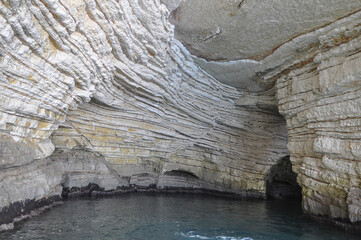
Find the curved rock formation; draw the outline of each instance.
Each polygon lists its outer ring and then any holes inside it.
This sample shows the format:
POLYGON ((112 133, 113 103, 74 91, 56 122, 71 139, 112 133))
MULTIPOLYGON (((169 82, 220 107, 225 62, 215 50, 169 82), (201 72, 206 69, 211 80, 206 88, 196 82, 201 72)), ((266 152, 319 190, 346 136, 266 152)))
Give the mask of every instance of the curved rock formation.
MULTIPOLYGON (((79 189, 95 184, 105 191, 128 187, 143 188, 171 188, 204 189, 231 192, 243 196, 266 197, 266 178, 272 166, 289 153, 287 147, 287 128, 290 139, 288 145, 294 170, 303 189, 303 206, 307 212, 356 222, 360 220, 360 173, 358 163, 360 159, 360 80, 358 51, 361 43, 359 35, 361 19, 356 7, 361 8, 359 1, 352 1, 335 6, 324 1, 323 6, 329 6, 324 19, 300 26, 290 33, 284 31, 262 48, 257 49, 257 42, 244 47, 256 52, 243 55, 225 53, 225 60, 238 60, 227 62, 212 62, 192 56, 180 41, 174 39, 174 27, 168 19, 172 18, 177 28, 185 26, 174 21, 191 1, 129 0, 125 1, 65 0, 4 0, 0 6, 0 147, 0 201, 1 215, 12 210, 13 217, 24 214, 16 206, 61 195, 63 189, 79 189), (278 113, 277 105, 287 121, 278 113)), ((212 1, 214 7, 233 5, 238 1, 212 1)), ((0 223, 4 228, 11 225, 12 218, 1 218, 0 223)), ((213 35, 206 39, 211 49, 217 42, 213 35)), ((249 10, 228 16, 240 20, 249 10)), ((306 6, 294 0, 289 8, 306 6)), ((234 35, 223 41, 234 46, 234 35)), ((252 7, 251 3, 238 2, 237 6, 252 7)), ((209 56, 198 55, 207 59, 215 59, 209 50, 209 56)), ((269 6, 282 6, 276 1, 269 6)), ((301 20, 305 23, 310 20, 307 16, 301 20)), ((192 12, 187 12, 184 16, 192 16, 192 12)), ((200 6, 208 3, 200 0, 200 6)), ((250 37, 242 40, 249 43, 250 37)))

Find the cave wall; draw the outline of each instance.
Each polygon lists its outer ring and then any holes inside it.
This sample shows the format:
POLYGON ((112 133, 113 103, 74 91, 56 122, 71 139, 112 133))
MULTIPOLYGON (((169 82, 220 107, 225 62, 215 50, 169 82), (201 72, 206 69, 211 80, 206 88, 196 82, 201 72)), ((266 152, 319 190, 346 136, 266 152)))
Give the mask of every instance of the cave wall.
POLYGON ((254 196, 263 197, 265 192, 264 176, 270 167, 281 157, 287 154, 285 135, 280 135, 275 139, 272 133, 286 132, 285 123, 281 117, 272 111, 263 113, 251 108, 246 109, 237 107, 233 110, 236 115, 231 117, 245 125, 253 128, 224 126, 221 121, 213 126, 185 116, 178 116, 176 121, 168 114, 160 117, 149 111, 136 109, 132 114, 130 107, 125 110, 117 110, 91 102, 80 106, 76 111, 70 111, 68 117, 71 126, 60 126, 52 136, 56 148, 65 152, 73 149, 84 148, 101 154, 121 176, 130 177, 146 173, 150 175, 154 181, 148 183, 157 185, 159 178, 166 172, 174 170, 180 170, 192 173, 208 184, 205 188, 223 191, 232 191, 239 193, 250 191, 249 196, 255 191, 254 196), (264 122, 264 119, 268 119, 273 122, 264 122), (247 116, 241 116, 242 112, 247 116))
MULTIPOLYGON (((243 92, 219 82, 197 66, 188 51, 174 37, 174 27, 168 22, 169 10, 158 1, 17 1, 4 1, 0 6, 0 92, 1 103, 0 114, 1 156, 0 183, 0 208, 4 211, 15 203, 44 199, 61 194, 62 188, 85 187, 92 182, 107 190, 133 185, 140 186, 203 188, 236 193, 243 196, 264 197, 266 190, 264 176, 272 165, 289 152, 286 147, 287 136, 284 118, 278 114, 274 89, 256 93, 243 92), (187 177, 169 174, 175 171, 186 172, 195 177, 188 181, 187 177)), ((11 223, 3 222, 3 228, 11 227, 11 223)))
MULTIPOLYGON (((286 37, 286 42, 277 39, 267 52, 251 61, 211 62, 192 56, 180 41, 174 38, 174 27, 170 22, 171 10, 175 10, 181 1, 162 1, 169 6, 170 10, 158 0, 102 1, 85 0, 33 1, 14 0, 1 2, 0 11, 0 208, 5 209, 15 203, 59 196, 64 188, 82 188, 93 182, 105 190, 134 186, 205 188, 236 193, 245 196, 266 197, 266 177, 273 165, 289 153, 298 182, 303 189, 303 208, 308 213, 358 222, 360 218, 360 90, 360 22, 359 1, 353 1, 348 5, 335 10, 338 14, 326 17, 324 22, 286 37), (235 69, 243 70, 232 75, 235 69)), ((245 2, 242 10, 235 13, 241 20, 251 3, 245 2)), ((206 41, 214 44, 216 37, 206 41)))
POLYGON ((292 62, 288 68, 276 73, 277 82, 276 86, 280 112, 286 117, 289 139, 288 145, 294 170, 298 175, 298 183, 302 186, 303 204, 304 211, 310 214, 319 215, 354 222, 359 222, 361 218, 360 212, 361 200, 360 169, 361 145, 360 137, 361 127, 361 57, 360 48, 361 44, 360 31, 361 15, 358 13, 339 22, 318 36, 318 43, 312 47, 312 51, 301 60, 292 62))

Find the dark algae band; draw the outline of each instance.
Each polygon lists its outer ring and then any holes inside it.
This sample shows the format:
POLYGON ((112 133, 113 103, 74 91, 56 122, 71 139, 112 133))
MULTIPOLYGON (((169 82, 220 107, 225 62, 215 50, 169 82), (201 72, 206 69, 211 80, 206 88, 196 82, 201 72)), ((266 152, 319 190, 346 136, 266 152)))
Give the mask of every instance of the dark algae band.
POLYGON ((60 202, 62 200, 61 196, 54 196, 37 200, 31 199, 33 200, 27 200, 13 203, 10 205, 1 209, 0 214, 0 226, 4 224, 9 224, 13 223, 15 219, 20 217, 25 218, 33 211, 37 209, 40 209, 51 205, 56 202, 60 202))

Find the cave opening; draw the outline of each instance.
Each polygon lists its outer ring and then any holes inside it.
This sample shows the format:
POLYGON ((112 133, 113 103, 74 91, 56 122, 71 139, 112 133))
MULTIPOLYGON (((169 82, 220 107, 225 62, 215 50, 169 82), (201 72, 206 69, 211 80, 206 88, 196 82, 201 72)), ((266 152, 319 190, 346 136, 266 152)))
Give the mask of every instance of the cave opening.
POLYGON ((165 175, 172 176, 176 176, 181 177, 195 179, 199 179, 196 175, 191 172, 183 170, 170 170, 172 171, 168 171, 163 174, 165 175))
POLYGON ((270 170, 265 179, 266 181, 266 194, 268 199, 302 199, 302 188, 298 185, 297 180, 297 175, 292 169, 292 164, 290 161, 290 156, 288 155, 278 160, 276 164, 272 166, 270 170))

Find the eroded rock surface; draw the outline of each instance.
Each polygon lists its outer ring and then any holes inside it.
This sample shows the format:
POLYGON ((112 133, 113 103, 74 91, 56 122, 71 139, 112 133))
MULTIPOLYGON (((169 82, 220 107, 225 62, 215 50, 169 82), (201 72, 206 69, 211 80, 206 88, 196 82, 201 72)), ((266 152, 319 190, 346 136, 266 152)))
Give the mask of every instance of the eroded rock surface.
MULTIPOLYGON (((91 0, 15 1, 4 1, 0 6, 0 147, 0 208, 5 209, 15 203, 38 201, 61 195, 64 189, 80 189, 94 186, 105 191, 127 187, 152 188, 180 188, 203 189, 232 192, 244 196, 266 197, 266 178, 272 166, 289 153, 287 148, 287 128, 290 140, 288 145, 294 170, 303 189, 303 206, 307 212, 356 222, 360 220, 360 173, 358 164, 360 160, 360 80, 359 67, 360 23, 359 0, 332 5, 323 0, 321 6, 329 6, 329 11, 319 12, 325 18, 313 20, 314 14, 303 18, 304 25, 298 22, 293 32, 284 32, 280 26, 274 27, 276 41, 268 38, 264 49, 249 45, 255 52, 251 54, 230 56, 228 60, 240 57, 258 59, 239 59, 235 62, 217 64, 191 55, 181 42, 174 38, 174 28, 170 21, 179 4, 189 4, 189 1, 165 0, 95 1, 91 0), (287 127, 284 119, 278 112, 278 108, 287 120, 287 127)), ((285 9, 306 8, 300 1, 292 1, 285 9)), ((239 21, 251 11, 242 8, 235 15, 239 21)), ((275 1, 266 3, 282 8, 282 4, 275 1)), ((212 1, 214 8, 222 3, 212 1)))
POLYGON ((176 25, 175 32, 177 38, 181 40, 190 51, 197 56, 210 60, 223 61, 246 59, 261 60, 272 53, 281 45, 300 35, 327 25, 344 16, 361 9, 361 2, 357 0, 346 1, 340 0, 292 0, 286 1, 275 0, 271 1, 255 0, 183 0, 178 8, 172 13, 171 20, 176 25))
POLYGON ((1 127, 2 141, 7 150, 1 153, 2 168, 1 175, 1 207, 26 199, 39 199, 61 193, 61 188, 84 187, 93 182, 105 189, 113 189, 130 184, 142 186, 171 187, 191 187, 227 191, 261 197, 265 196, 264 176, 273 163, 288 153, 285 122, 277 112, 274 92, 270 91, 260 94, 245 94, 220 83, 197 66, 188 52, 173 36, 173 26, 168 22, 169 10, 158 1, 12 1, 1 5, 1 106, 1 127), (166 174, 173 171, 185 171, 196 176, 196 181, 166 174), (68 158, 68 153, 82 150, 98 157, 78 155, 68 158), (55 148, 58 154, 52 155, 55 148))
MULTIPOLYGON (((303 206, 305 211, 309 213, 329 216, 333 218, 348 219, 352 222, 360 221, 360 204, 359 200, 360 184, 360 149, 361 143, 360 138, 361 88, 360 67, 361 62, 359 29, 351 28, 355 23, 352 18, 344 23, 343 29, 352 29, 352 33, 348 31, 341 33, 335 29, 320 37, 320 44, 316 56, 310 56, 311 61, 301 64, 297 63, 294 69, 277 80, 277 94, 279 101, 279 109, 286 117, 289 136, 288 147, 290 151, 294 171, 298 174, 298 181, 303 188, 303 206), (342 43, 348 34, 353 39, 347 43, 342 43)), ((359 16, 357 22, 361 23, 359 16)))

